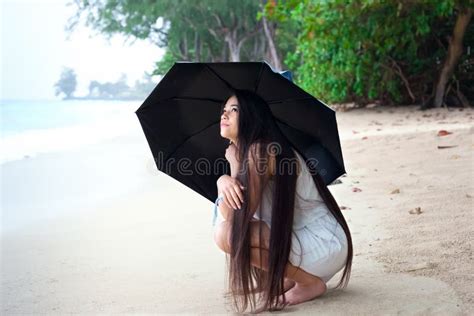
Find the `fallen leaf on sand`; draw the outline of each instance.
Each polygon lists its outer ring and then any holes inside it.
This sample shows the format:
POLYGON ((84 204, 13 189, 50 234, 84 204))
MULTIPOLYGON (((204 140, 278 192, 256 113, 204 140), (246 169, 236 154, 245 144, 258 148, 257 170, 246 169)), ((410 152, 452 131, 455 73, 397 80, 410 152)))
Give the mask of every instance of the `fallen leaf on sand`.
POLYGON ((443 149, 456 147, 459 145, 451 145, 447 146, 449 145, 443 146, 438 145, 437 148, 439 149, 443 149))
POLYGON ((363 191, 361 189, 354 187, 353 189, 352 187, 352 192, 358 192, 363 191))
POLYGON ((362 137, 362 140, 364 140, 368 138, 369 137, 366 136, 362 137))
POLYGON ((446 130, 439 130, 437 134, 437 136, 444 136, 448 135, 453 133, 446 130))
POLYGON ((422 213, 421 208, 419 207, 417 207, 409 211, 410 214, 415 214, 417 215, 422 213))
POLYGON ((390 192, 390 194, 396 194, 400 193, 400 188, 399 190, 398 188, 390 192))

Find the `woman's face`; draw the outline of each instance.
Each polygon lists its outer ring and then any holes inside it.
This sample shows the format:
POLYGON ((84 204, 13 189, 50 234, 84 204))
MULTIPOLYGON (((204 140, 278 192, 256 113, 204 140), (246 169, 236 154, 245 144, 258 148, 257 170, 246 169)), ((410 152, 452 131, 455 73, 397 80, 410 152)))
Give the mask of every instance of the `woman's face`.
POLYGON ((226 138, 230 140, 235 144, 237 139, 238 133, 238 126, 239 112, 238 101, 235 96, 231 96, 227 101, 221 113, 220 133, 222 137, 226 138))

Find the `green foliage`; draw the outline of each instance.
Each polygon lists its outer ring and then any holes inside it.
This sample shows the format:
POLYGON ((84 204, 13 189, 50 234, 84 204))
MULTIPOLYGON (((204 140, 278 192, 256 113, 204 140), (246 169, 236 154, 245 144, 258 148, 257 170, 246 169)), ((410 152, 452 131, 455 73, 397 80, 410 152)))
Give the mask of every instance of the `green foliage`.
MULTIPOLYGON (((283 57, 283 67, 292 71, 295 82, 309 92, 328 103, 354 101, 361 104, 377 101, 385 103, 406 103, 417 102, 430 93, 444 61, 456 18, 461 7, 474 6, 471 0, 426 0, 420 1, 398 0, 280 0, 202 0, 198 1, 178 0, 143 1, 127 0, 75 0, 78 14, 69 21, 71 30, 84 13, 88 25, 108 36, 119 33, 134 39, 147 39, 166 50, 164 57, 156 63, 153 75, 164 75, 176 61, 230 61, 230 42, 239 43, 242 38, 248 37, 241 45, 238 53, 241 61, 263 60, 267 51, 262 29, 257 29, 259 21, 264 15, 275 27, 274 41, 279 55, 283 57)), ((459 85, 468 97, 474 95, 472 80, 473 69, 474 30, 471 22, 464 39, 466 50, 458 64, 451 84, 459 85)))
POLYGON ((67 99, 72 97, 75 90, 76 90, 77 82, 75 71, 71 68, 68 68, 64 67, 62 71, 60 78, 54 85, 55 89, 55 95, 57 96, 61 94, 64 94, 66 99, 67 99))
POLYGON ((302 1, 281 1, 275 6, 266 6, 267 15, 274 20, 278 21, 284 29, 288 23, 299 26, 296 49, 286 55, 285 62, 294 72, 295 81, 306 90, 327 102, 340 102, 353 101, 364 103, 380 100, 398 103, 411 101, 402 77, 415 80, 409 84, 411 89, 422 92, 424 88, 417 79, 433 80, 439 65, 439 60, 444 58, 447 45, 439 45, 439 37, 450 35, 453 27, 445 29, 440 35, 438 27, 453 22, 455 18, 455 2, 447 0, 418 1, 352 0, 343 1, 339 0, 320 1, 316 0, 304 0, 302 1))
MULTIPOLYGON (((158 61, 153 74, 164 74, 176 60, 196 61, 224 61, 228 59, 226 33, 230 29, 234 28, 238 39, 255 30, 257 22, 255 18, 259 9, 259 2, 252 0, 235 1, 231 0, 211 0, 199 1, 177 0, 144 1, 126 0, 76 0, 77 14, 69 20, 68 30, 73 30, 85 14, 87 25, 109 36, 119 33, 134 39, 147 39, 159 46, 166 48, 166 55, 162 60, 158 61)), ((257 38, 251 38, 241 46, 241 60, 255 59, 253 45, 257 38)))
POLYGON ((122 74, 120 78, 115 82, 106 82, 102 83, 94 80, 90 82, 89 87, 89 94, 83 98, 88 99, 116 99, 114 100, 123 99, 142 99, 146 97, 152 90, 156 85, 151 79, 151 76, 145 73, 142 78, 142 80, 136 80, 133 87, 129 87, 127 83, 127 78, 126 74, 122 74))

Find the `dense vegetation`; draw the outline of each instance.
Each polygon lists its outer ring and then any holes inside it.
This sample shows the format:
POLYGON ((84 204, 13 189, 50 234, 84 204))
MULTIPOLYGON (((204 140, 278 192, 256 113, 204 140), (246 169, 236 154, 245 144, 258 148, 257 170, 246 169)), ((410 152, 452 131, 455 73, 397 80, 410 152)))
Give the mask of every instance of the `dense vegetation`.
POLYGON ((68 26, 70 30, 85 16, 87 25, 109 36, 118 33, 137 39, 146 39, 167 50, 164 58, 157 62, 154 71, 155 75, 163 74, 178 60, 214 62, 219 61, 255 61, 266 60, 276 70, 288 69, 292 71, 294 80, 297 84, 327 103, 342 102, 397 104, 421 104, 423 108, 446 105, 469 106, 474 101, 474 28, 471 20, 473 5, 471 0, 390 1, 382 0, 289 0, 285 1, 269 0, 220 0, 186 1, 182 0, 139 1, 128 0, 76 0, 77 14, 71 18, 68 26))

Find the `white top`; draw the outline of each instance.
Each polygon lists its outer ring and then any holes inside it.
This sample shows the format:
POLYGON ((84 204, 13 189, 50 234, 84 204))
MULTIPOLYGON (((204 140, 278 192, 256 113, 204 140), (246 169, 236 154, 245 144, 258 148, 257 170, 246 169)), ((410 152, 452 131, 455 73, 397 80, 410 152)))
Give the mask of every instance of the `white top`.
MULTIPOLYGON (((307 224, 325 215, 330 212, 318 191, 311 174, 302 156, 295 151, 294 150, 296 156, 298 159, 301 171, 297 178, 295 194, 295 204, 293 225, 293 229, 298 229, 302 228, 307 224)), ((272 190, 274 185, 274 181, 272 178, 268 183, 263 192, 262 199, 256 213, 255 213, 253 218, 260 219, 258 213, 261 207, 262 219, 271 227, 272 195, 272 190)))

